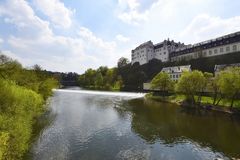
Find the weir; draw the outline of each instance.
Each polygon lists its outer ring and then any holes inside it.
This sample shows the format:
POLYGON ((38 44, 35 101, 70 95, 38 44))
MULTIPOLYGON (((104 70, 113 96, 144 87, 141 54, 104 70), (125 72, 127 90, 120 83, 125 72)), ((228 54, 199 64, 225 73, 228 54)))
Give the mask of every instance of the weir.
POLYGON ((139 93, 123 92, 118 92, 102 91, 97 91, 83 90, 79 90, 63 89, 55 89, 52 91, 57 92, 64 92, 75 93, 84 94, 99 95, 115 96, 125 97, 134 98, 140 98, 144 97, 146 93, 139 93))

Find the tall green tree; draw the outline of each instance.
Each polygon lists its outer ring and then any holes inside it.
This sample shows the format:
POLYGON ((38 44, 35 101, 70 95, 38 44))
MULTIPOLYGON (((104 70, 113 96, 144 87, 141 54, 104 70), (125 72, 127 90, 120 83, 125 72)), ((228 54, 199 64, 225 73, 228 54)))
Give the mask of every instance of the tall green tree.
POLYGON ((102 72, 97 72, 95 79, 95 84, 96 88, 102 88, 103 86, 103 77, 101 73, 102 72))
POLYGON ((220 72, 219 75, 219 82, 220 90, 223 94, 225 98, 228 98, 231 102, 230 107, 232 108, 234 106, 234 102, 236 99, 238 95, 239 97, 240 91, 240 67, 231 67, 225 70, 220 72))
MULTIPOLYGON (((202 95, 198 93, 201 93, 205 85, 205 78, 202 72, 198 71, 194 70, 196 71, 190 72, 184 72, 178 82, 177 85, 176 89, 178 90, 176 91, 186 95, 187 99, 191 101, 192 104, 195 104, 196 102, 194 96, 197 95, 201 96, 202 95)), ((200 99, 202 98, 197 98, 200 99)))
POLYGON ((211 74, 210 72, 207 77, 205 75, 207 82, 206 87, 206 91, 210 93, 211 95, 212 100, 213 100, 212 104, 214 105, 218 105, 222 99, 223 98, 223 94, 221 93, 219 79, 220 76, 218 75, 213 76, 212 72, 211 74))
POLYGON ((153 89, 157 89, 163 92, 164 93, 168 91, 174 90, 173 89, 174 84, 173 82, 170 78, 169 74, 168 74, 164 72, 161 72, 155 76, 151 82, 151 88, 153 89))
POLYGON ((120 68, 126 66, 129 62, 129 60, 127 58, 123 57, 121 57, 118 61, 117 66, 118 64, 118 68, 120 68))

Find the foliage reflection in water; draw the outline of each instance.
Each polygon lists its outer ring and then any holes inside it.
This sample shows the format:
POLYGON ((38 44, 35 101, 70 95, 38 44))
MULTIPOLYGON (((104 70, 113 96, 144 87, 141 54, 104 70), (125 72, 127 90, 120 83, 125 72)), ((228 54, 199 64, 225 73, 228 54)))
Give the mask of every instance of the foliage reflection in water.
MULTIPOLYGON (((152 159, 161 159, 165 160, 170 159, 214 159, 216 158, 229 159, 233 157, 240 157, 239 149, 240 145, 238 141, 240 138, 240 122, 237 118, 218 113, 195 110, 184 110, 183 108, 170 104, 162 103, 162 104, 142 99, 134 99, 133 93, 115 94, 88 94, 80 91, 79 93, 73 92, 56 91, 50 105, 52 109, 52 114, 56 116, 53 122, 41 132, 41 134, 31 150, 33 158, 38 160, 55 159, 152 159)), ((135 97, 139 97, 138 93, 135 97)))

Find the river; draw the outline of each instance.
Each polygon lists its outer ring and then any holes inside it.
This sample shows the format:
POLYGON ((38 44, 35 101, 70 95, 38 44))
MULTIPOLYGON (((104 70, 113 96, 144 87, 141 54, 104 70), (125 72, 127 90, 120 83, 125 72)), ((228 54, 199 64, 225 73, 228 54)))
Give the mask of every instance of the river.
POLYGON ((199 110, 187 110, 178 106, 171 104, 155 102, 143 99, 144 94, 135 93, 88 91, 72 89, 66 89, 62 90, 55 90, 49 105, 51 110, 47 117, 51 120, 50 124, 45 127, 40 133, 33 145, 28 157, 35 160, 111 160, 115 159, 124 160, 176 160, 206 160, 223 159, 240 158, 240 119, 236 117, 221 113, 199 110))

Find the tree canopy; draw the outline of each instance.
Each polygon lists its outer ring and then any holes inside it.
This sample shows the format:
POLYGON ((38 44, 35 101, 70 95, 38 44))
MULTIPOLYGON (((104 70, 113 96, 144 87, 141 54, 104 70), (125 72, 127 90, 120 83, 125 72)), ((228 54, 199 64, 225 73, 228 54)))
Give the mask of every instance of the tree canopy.
POLYGON ((173 82, 170 78, 169 74, 168 74, 164 72, 161 72, 155 76, 151 82, 151 88, 154 89, 159 89, 159 90, 164 92, 168 91, 173 90, 173 86, 174 86, 173 82))

